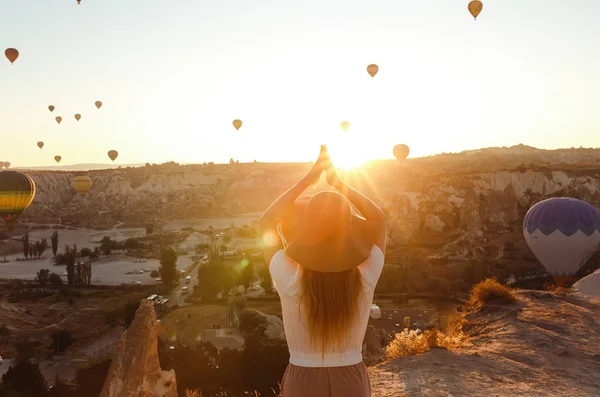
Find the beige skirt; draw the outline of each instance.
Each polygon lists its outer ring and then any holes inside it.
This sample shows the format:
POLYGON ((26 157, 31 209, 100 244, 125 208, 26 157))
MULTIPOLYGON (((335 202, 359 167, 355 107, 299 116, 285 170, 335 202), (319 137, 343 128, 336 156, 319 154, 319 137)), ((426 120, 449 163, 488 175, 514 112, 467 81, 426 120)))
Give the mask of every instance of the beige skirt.
POLYGON ((371 397, 371 388, 366 368, 363 362, 357 364, 349 366, 333 367, 302 367, 289 364, 284 374, 282 381, 282 397, 371 397))

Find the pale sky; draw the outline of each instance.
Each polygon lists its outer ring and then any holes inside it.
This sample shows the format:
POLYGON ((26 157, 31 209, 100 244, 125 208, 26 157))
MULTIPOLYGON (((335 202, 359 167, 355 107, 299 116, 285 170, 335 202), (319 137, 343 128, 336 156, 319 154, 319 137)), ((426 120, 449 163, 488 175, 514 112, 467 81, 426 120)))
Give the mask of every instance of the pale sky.
POLYGON ((204 162, 251 161, 309 161, 317 157, 319 143, 329 143, 334 161, 336 156, 361 159, 392 158, 392 146, 400 142, 410 146, 412 157, 491 146, 507 146, 522 143, 542 148, 600 147, 600 0, 487 0, 476 22, 468 12, 466 0, 301 0, 83 0, 79 7, 75 0, 1 0, 0 5, 0 48, 16 47, 21 55, 13 66, 0 54, 0 160, 23 166, 55 165, 53 156, 62 155, 61 165, 110 162, 105 152, 114 148, 120 153, 116 163, 204 162), (379 73, 372 79, 365 70, 369 63, 379 64, 379 73), (352 124, 347 134, 338 125, 345 119, 352 124), (244 122, 239 132, 231 124, 237 117, 244 122), (93 104, 97 99, 105 104, 99 111, 93 104), (60 126, 53 120, 58 114, 64 118, 60 126), (80 123, 72 117, 75 113, 83 114, 80 123), (41 151, 35 144, 40 140, 46 143, 41 151), (57 108, 52 114, 46 107, 52 104, 57 108))

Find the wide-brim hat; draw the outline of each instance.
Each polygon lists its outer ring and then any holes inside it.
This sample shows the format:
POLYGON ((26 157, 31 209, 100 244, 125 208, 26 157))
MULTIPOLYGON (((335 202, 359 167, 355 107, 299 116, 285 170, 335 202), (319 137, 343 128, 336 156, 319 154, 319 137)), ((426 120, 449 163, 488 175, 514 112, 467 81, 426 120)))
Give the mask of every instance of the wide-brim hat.
POLYGON ((319 272, 331 273, 347 271, 361 264, 369 257, 373 244, 373 235, 370 224, 367 220, 355 214, 349 201, 342 195, 334 191, 324 191, 311 196, 305 196, 297 199, 294 205, 281 221, 281 231, 287 244, 285 254, 305 268, 319 272))

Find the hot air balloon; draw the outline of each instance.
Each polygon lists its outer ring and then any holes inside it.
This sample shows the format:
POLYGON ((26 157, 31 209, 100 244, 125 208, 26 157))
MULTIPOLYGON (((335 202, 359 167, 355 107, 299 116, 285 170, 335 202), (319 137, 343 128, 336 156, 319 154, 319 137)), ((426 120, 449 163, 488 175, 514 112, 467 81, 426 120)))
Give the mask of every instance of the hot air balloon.
POLYGON ((14 171, 2 171, 0 175, 0 216, 5 222, 9 231, 13 230, 14 224, 17 219, 28 207, 31 203, 35 195, 36 188, 35 183, 31 177, 22 173, 14 171))
POLYGON ((378 66, 375 64, 371 64, 367 66, 367 71, 371 77, 373 77, 377 74, 378 70, 378 66))
POLYGON ((97 101, 96 100, 95 105, 97 108, 98 109, 100 109, 102 107, 102 103, 101 101, 97 101))
POLYGON ((78 5, 81 4, 81 0, 77 0, 77 3, 78 5))
POLYGON ((81 115, 77 113, 77 114, 74 115, 74 117, 78 122, 81 118, 81 115))
POLYGON ((393 153, 397 160, 401 162, 405 160, 409 153, 409 148, 407 145, 401 144, 397 144, 399 145, 395 145, 393 149, 393 153))
POLYGON ((111 150, 107 152, 109 158, 114 162, 114 161, 118 156, 118 152, 115 150, 111 150))
POLYGON ((233 121, 233 126, 237 129, 235 130, 239 130, 239 129, 242 125, 242 121, 238 119, 237 119, 233 121))
POLYGON ((54 157, 55 161, 58 163, 61 161, 62 157, 57 155, 57 156, 54 157))
POLYGON ((345 131, 343 132, 347 132, 350 127, 350 123, 347 121, 342 121, 340 125, 340 127, 345 131))
POLYGON ((574 275, 600 247, 600 213, 596 208, 584 201, 573 198, 551 198, 537 203, 528 210, 523 222, 523 231, 525 239, 530 248, 557 283, 561 285, 571 282, 574 275))
POLYGON ((37 141, 37 146, 41 149, 43 148, 44 144, 44 142, 40 141, 38 143, 37 141))
POLYGON ((473 16, 475 20, 482 10, 483 5, 481 1, 477 0, 472 0, 468 5, 468 9, 472 16, 473 16))
POLYGON ((48 108, 52 113, 55 108, 53 105, 52 105, 49 105, 48 108))
POLYGON ((93 184, 93 180, 90 177, 86 176, 77 176, 72 180, 71 185, 72 187, 78 195, 84 195, 91 190, 93 184))
POLYGON ((58 124, 60 124, 62 120, 62 117, 61 116, 57 116, 55 119, 58 124))
POLYGON ((19 52, 17 49, 11 48, 7 48, 5 51, 5 55, 7 58, 11 63, 12 64, 16 61, 19 56, 19 52))

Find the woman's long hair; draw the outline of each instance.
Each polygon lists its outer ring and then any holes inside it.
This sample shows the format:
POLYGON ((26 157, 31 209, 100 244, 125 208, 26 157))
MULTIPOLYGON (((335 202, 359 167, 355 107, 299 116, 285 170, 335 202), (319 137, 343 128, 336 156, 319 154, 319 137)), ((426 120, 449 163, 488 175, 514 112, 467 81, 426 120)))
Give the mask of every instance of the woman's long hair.
POLYGON ((336 273, 330 273, 316 272, 302 267, 300 286, 300 292, 301 306, 305 312, 305 316, 312 344, 319 349, 323 356, 328 352, 343 351, 349 333, 359 314, 359 303, 363 288, 360 271, 357 267, 347 271, 336 273))

